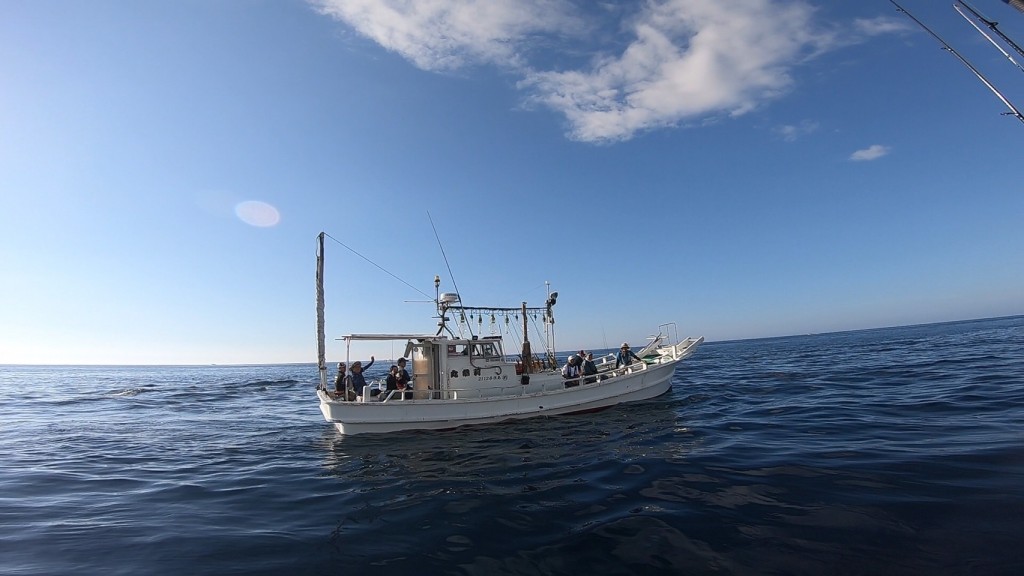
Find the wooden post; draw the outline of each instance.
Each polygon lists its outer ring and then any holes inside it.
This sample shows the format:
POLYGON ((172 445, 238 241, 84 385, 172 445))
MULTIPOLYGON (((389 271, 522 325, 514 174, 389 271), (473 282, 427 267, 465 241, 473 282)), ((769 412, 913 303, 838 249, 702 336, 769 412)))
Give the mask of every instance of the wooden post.
POLYGON ((525 375, 532 372, 532 354, 528 336, 528 324, 526 308, 526 302, 522 302, 523 326, 523 334, 524 336, 522 349, 523 365, 523 374, 525 375))

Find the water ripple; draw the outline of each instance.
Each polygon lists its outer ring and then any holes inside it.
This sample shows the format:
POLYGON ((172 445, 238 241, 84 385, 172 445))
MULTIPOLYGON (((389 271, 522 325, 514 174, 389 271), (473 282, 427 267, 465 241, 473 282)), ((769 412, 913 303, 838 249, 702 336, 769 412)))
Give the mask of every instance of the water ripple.
POLYGON ((216 367, 0 367, 0 450, 5 456, 0 467, 0 572, 7 574, 101 573, 106 574, 323 574, 343 571, 380 574, 767 574, 1018 574, 1024 569, 1018 541, 1024 530, 1024 375, 1024 317, 972 322, 706 345, 676 373, 672 392, 660 398, 592 414, 384 437, 342 437, 322 421, 314 399, 315 368, 309 365, 216 367))

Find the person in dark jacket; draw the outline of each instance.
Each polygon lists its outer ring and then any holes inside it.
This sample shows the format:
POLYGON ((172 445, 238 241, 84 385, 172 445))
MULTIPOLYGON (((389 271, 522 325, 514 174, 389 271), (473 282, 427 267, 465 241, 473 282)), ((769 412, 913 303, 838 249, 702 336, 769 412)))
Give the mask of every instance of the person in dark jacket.
POLYGON ((624 342, 621 347, 616 359, 616 368, 632 364, 633 360, 640 361, 640 359, 636 354, 631 351, 628 343, 624 342))
POLYGON ((402 393, 391 396, 397 398, 412 399, 411 391, 408 391, 411 386, 409 380, 409 374, 404 368, 406 361, 403 357, 397 365, 392 365, 386 380, 386 392, 399 391, 402 393))
POLYGON ((399 369, 397 365, 390 365, 389 372, 385 380, 386 383, 385 392, 389 393, 392 391, 396 391, 399 389, 398 378, 399 369))
POLYGON ((354 362, 351 367, 351 380, 358 399, 363 395, 363 391, 366 384, 364 373, 364 370, 369 369, 373 364, 375 360, 373 356, 371 356, 370 361, 364 368, 361 362, 359 361, 354 362))
POLYGON ((398 359, 397 364, 398 368, 397 379, 398 389, 404 389, 410 385, 411 379, 409 372, 406 369, 407 361, 405 357, 398 359))
POLYGON ((346 388, 346 384, 351 384, 351 378, 347 374, 346 363, 339 363, 335 384, 335 393, 336 397, 344 398, 346 388))
POLYGON ((592 383, 597 381, 596 375, 598 371, 593 360, 593 354, 589 352, 585 354, 582 370, 584 375, 587 376, 584 383, 592 383))

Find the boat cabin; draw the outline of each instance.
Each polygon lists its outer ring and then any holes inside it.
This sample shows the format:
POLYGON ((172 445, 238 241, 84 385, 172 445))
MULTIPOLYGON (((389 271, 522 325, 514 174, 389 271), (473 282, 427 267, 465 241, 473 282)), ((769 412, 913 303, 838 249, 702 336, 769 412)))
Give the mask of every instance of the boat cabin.
POLYGON ((352 343, 358 341, 405 341, 405 356, 411 359, 412 394, 410 399, 448 399, 485 396, 488 389, 497 389, 520 384, 515 362, 506 358, 501 336, 474 337, 467 339, 452 338, 445 336, 394 334, 352 334, 341 337, 350 349, 352 343))

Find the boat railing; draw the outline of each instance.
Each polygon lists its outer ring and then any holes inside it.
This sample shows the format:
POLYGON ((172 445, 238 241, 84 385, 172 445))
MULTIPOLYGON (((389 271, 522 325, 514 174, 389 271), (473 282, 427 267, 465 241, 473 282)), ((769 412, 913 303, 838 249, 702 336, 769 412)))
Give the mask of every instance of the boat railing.
POLYGON ((525 385, 519 384, 484 387, 419 390, 409 387, 404 390, 388 391, 384 389, 384 380, 375 380, 368 384, 368 388, 374 387, 380 389, 380 393, 375 397, 363 397, 364 402, 385 402, 411 400, 450 400, 523 396, 539 393, 550 393, 576 387, 577 385, 590 386, 612 383, 617 377, 649 369, 649 366, 670 362, 689 355, 703 339, 688 338, 676 344, 660 347, 659 357, 614 368, 614 355, 610 354, 611 359, 601 357, 597 374, 582 375, 577 378, 545 381, 538 383, 525 385))
POLYGON ((582 375, 576 378, 546 381, 538 384, 524 385, 519 384, 477 388, 450 388, 446 390, 434 390, 435 398, 447 400, 521 396, 539 393, 549 393, 572 388, 578 385, 591 386, 612 383, 617 377, 649 369, 644 362, 636 362, 630 365, 614 368, 591 375, 582 375))
POLYGON ((703 342, 703 337, 694 338, 688 337, 671 347, 671 359, 676 360, 681 359, 686 357, 693 353, 697 346, 703 342))
POLYGON ((387 402, 393 400, 401 401, 402 400, 409 400, 413 398, 414 390, 408 389, 402 389, 400 390, 392 390, 387 392, 379 401, 382 402, 387 402))
MULTIPOLYGON (((379 399, 381 403, 393 401, 418 400, 458 400, 521 396, 540 392, 544 393, 565 389, 564 381, 553 381, 524 386, 519 384, 513 385, 478 388, 451 388, 440 390, 405 390, 412 393, 403 396, 402 391, 390 391, 379 399)), ((373 403, 378 400, 368 400, 373 403)))
POLYGON ((594 360, 595 364, 601 372, 602 368, 606 369, 610 365, 614 365, 616 359, 616 355, 612 353, 608 353, 594 360))

